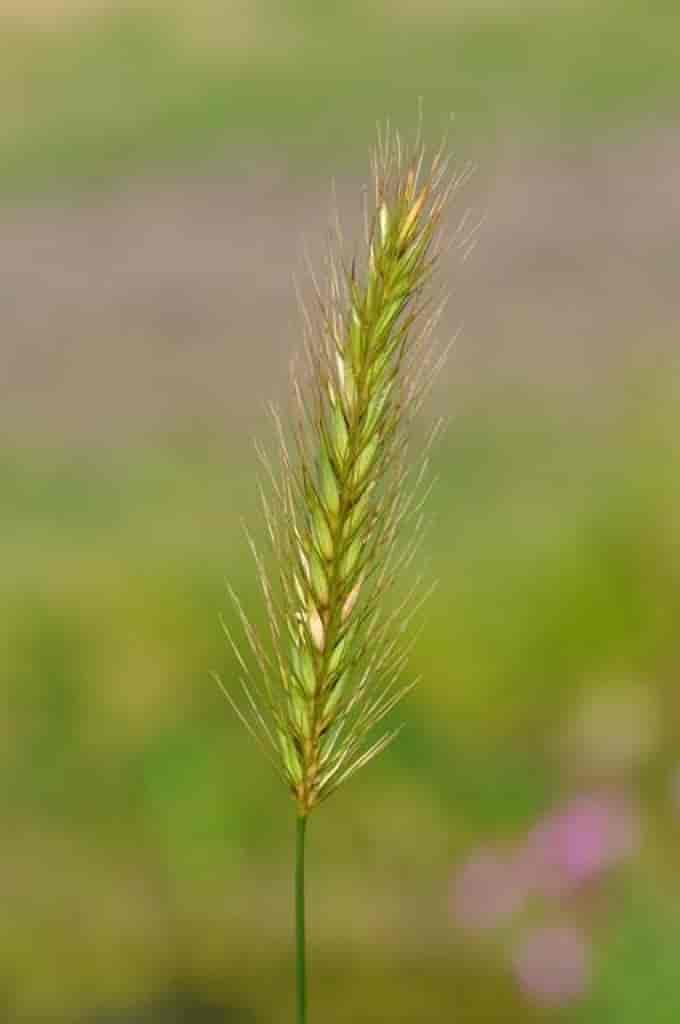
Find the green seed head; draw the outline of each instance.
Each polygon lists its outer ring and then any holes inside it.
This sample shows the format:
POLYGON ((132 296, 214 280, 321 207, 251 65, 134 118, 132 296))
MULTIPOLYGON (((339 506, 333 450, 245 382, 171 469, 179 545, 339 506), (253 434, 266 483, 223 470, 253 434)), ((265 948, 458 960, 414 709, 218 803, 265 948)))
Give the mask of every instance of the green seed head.
MULTIPOLYGON (((405 532, 412 501, 405 458, 411 420, 425 385, 418 368, 431 363, 417 356, 431 336, 431 323, 419 323, 424 294, 437 263, 437 242, 442 212, 453 183, 446 183, 446 163, 437 155, 426 172, 422 148, 405 159, 399 139, 388 137, 380 141, 375 164, 375 206, 363 259, 356 259, 347 271, 340 263, 331 270, 327 296, 320 295, 321 321, 308 340, 311 371, 308 379, 296 386, 299 425, 293 445, 288 445, 281 425, 282 466, 271 502, 265 508, 275 570, 271 577, 258 557, 271 629, 271 644, 266 644, 241 614, 259 677, 252 673, 244 682, 249 711, 236 710, 273 756, 304 816, 390 741, 389 732, 372 742, 369 735, 406 689, 397 675, 402 663, 385 600, 399 566, 400 536, 405 532)), ((246 661, 238 651, 239 663, 246 672, 246 661)))

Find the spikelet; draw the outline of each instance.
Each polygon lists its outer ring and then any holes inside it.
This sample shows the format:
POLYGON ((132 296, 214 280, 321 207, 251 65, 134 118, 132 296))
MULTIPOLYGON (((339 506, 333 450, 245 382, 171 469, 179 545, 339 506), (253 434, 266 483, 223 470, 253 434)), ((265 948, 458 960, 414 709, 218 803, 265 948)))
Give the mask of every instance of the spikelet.
POLYGON ((327 292, 315 287, 320 312, 315 322, 306 315, 307 375, 293 384, 296 412, 292 443, 275 412, 281 455, 278 471, 262 456, 271 483, 263 502, 275 571, 271 574, 253 544, 271 629, 271 642, 264 642, 234 599, 255 665, 251 668, 226 630, 243 673, 241 702, 224 689, 240 718, 271 756, 296 800, 300 815, 305 815, 390 742, 393 731, 371 739, 373 730, 410 687, 401 677, 407 651, 403 640, 415 598, 387 611, 384 598, 397 577, 408 566, 417 542, 420 490, 414 486, 406 457, 410 424, 436 365, 430 338, 436 318, 426 292, 436 265, 442 212, 455 183, 439 153, 426 168, 421 144, 406 158, 398 138, 388 134, 379 141, 373 165, 375 189, 374 207, 367 219, 366 247, 361 268, 341 266, 341 249, 330 261, 327 292))

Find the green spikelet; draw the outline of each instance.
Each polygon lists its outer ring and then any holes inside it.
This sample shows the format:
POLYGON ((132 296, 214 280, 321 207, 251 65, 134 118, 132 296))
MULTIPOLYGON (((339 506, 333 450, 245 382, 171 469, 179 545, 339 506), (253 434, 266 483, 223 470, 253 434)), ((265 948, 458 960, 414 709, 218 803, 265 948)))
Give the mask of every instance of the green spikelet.
POLYGON ((403 548, 398 541, 412 505, 405 455, 411 419, 427 378, 420 371, 431 363, 424 355, 433 321, 421 322, 426 289, 437 261, 437 239, 442 211, 453 183, 447 177, 445 164, 437 155, 426 172, 421 148, 405 160, 398 140, 389 137, 380 143, 375 164, 375 204, 370 221, 364 259, 347 270, 331 265, 328 294, 319 294, 320 321, 308 331, 309 377, 295 388, 299 411, 294 446, 288 446, 281 424, 282 460, 280 475, 270 470, 274 494, 265 506, 276 571, 273 584, 258 558, 271 628, 271 647, 263 643, 246 620, 243 625, 262 678, 261 685, 245 681, 248 725, 273 755, 304 816, 390 741, 389 732, 371 743, 370 732, 406 690, 399 676, 404 657, 393 641, 395 621, 384 609, 384 595, 400 567, 403 548))

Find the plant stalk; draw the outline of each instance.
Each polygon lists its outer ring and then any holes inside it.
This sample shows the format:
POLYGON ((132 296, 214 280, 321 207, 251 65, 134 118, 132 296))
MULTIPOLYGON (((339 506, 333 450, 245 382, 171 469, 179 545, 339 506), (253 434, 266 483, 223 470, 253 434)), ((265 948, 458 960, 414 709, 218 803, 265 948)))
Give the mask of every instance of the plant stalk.
POLYGON ((306 961, 305 910, 305 843, 307 819, 307 815, 297 815, 296 844, 295 889, 296 955, 297 1024, 306 1024, 307 1020, 306 961))

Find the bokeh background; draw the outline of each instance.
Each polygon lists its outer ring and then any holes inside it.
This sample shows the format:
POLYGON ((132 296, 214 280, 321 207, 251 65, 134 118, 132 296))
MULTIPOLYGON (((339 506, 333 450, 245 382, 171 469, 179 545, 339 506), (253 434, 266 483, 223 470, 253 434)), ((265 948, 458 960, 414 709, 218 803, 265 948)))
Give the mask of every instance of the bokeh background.
POLYGON ((300 335, 292 277, 324 251, 334 187, 348 238, 358 230, 369 149, 379 120, 413 135, 422 99, 426 136, 448 135, 456 160, 477 166, 450 217, 478 225, 476 247, 464 263, 454 247, 444 267, 452 295, 441 336, 463 329, 425 414, 449 422, 433 458, 438 478, 422 560, 438 581, 412 661, 422 685, 398 714, 406 726, 397 744, 314 817, 310 834, 310 921, 313 1019, 335 1022, 671 1022, 680 1016, 680 376, 680 8, 675 0, 399 0, 372 3, 64 0, 3 0, 0 16, 0 818, 0 1015, 9 1022, 269 1022, 290 1020, 292 807, 209 678, 212 668, 229 680, 235 667, 218 625, 230 579, 257 620, 263 617, 240 520, 260 531, 253 438, 268 439, 266 405, 285 398, 289 357, 300 335))

